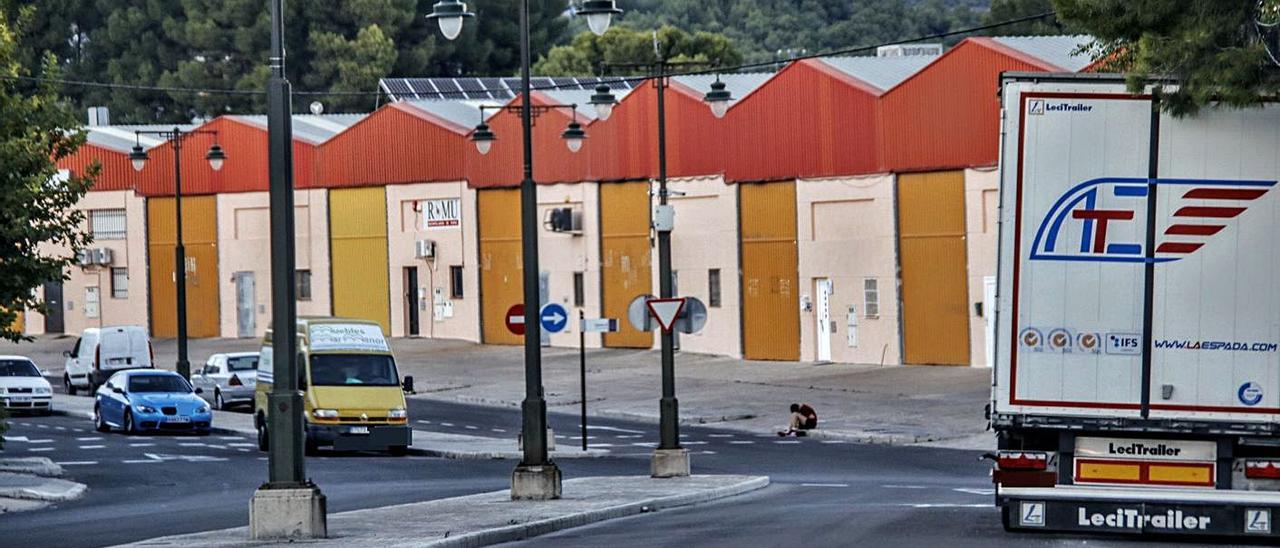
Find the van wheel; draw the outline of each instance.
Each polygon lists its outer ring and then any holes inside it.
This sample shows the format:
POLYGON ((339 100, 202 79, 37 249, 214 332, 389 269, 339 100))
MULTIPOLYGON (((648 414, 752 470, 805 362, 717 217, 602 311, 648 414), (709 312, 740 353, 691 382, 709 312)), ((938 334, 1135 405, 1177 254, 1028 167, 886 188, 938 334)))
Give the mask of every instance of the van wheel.
POLYGON ((64 388, 67 394, 68 395, 73 396, 77 395, 77 389, 72 383, 68 375, 64 375, 64 388))
POLYGON ((256 425, 258 449, 263 452, 269 451, 269 434, 266 427, 264 417, 258 414, 255 421, 256 425))

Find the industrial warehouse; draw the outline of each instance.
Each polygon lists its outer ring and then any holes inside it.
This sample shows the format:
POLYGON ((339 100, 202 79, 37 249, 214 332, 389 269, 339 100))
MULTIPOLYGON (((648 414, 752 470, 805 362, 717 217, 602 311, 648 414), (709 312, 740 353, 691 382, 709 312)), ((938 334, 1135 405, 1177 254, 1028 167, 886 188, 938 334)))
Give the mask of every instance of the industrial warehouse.
MULTIPOLYGON (((676 219, 671 241, 677 295, 697 297, 709 307, 706 328, 678 339, 680 350, 762 360, 857 363, 988 366, 992 361, 990 308, 995 290, 1000 117, 998 82, 1001 72, 1077 72, 1091 70, 1092 60, 1076 53, 1088 36, 969 38, 949 49, 889 47, 876 56, 805 59, 770 73, 676 76, 666 97, 668 173, 676 219), (702 100, 713 82, 722 82, 734 100, 721 118, 702 100)), ((384 105, 368 115, 295 115, 293 125, 298 314, 334 315, 375 320, 389 336, 447 338, 494 344, 520 344, 498 319, 522 299, 519 209, 520 121, 517 113, 499 108, 518 98, 496 79, 384 79, 384 105), (482 143, 474 138, 480 124, 496 138, 482 143)), ((542 230, 539 235, 542 297, 588 316, 620 319, 620 332, 587 336, 588 347, 652 348, 656 338, 627 324, 627 307, 636 296, 656 294, 658 282, 651 216, 658 171, 654 85, 614 81, 618 102, 607 117, 588 104, 600 79, 535 78, 534 104, 571 104, 577 109, 543 111, 534 122, 535 173, 542 230), (576 152, 560 136, 575 121, 587 132, 576 152)), ((26 334, 75 333, 86 327, 140 323, 158 338, 176 336, 174 143, 135 133, 169 127, 96 124, 91 115, 87 144, 59 167, 77 173, 101 164, 95 187, 81 203, 94 241, 66 282, 46 284, 42 292, 55 311, 47 317, 29 310, 21 320, 26 334), (140 144, 149 158, 139 171, 130 162, 130 151, 140 144)), ((189 331, 191 337, 261 337, 271 323, 266 116, 226 115, 186 129, 201 129, 180 148, 189 331), (204 157, 215 143, 226 153, 225 164, 214 170, 204 157)), ((551 346, 577 346, 577 327, 544 338, 551 346)))

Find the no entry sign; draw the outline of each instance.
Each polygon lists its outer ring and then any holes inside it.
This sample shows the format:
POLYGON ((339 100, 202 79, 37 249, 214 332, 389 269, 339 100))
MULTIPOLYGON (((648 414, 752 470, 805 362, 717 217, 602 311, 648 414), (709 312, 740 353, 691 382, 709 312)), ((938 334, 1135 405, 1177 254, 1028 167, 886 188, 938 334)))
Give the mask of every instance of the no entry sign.
POLYGON ((525 326, 525 309, 523 304, 516 304, 509 308, 505 316, 505 323, 508 330, 516 335, 524 335, 526 331, 525 326))

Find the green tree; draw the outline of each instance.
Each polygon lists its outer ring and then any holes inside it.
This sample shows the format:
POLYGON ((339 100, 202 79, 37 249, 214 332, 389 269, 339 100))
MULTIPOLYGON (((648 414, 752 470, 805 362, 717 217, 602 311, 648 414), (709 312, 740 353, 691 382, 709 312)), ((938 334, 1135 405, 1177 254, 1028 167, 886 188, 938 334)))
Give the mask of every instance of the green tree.
POLYGON ((1280 0, 1153 0, 1134 2, 1119 0, 1053 0, 1061 18, 1085 29, 1100 41, 1094 56, 1106 60, 1111 68, 1128 72, 1130 90, 1142 89, 1151 75, 1173 77, 1177 88, 1160 86, 1166 110, 1177 115, 1188 115, 1215 101, 1238 107, 1254 105, 1280 91, 1280 50, 1274 25, 1280 22, 1280 0))
MULTIPOLYGON (((56 162, 72 154, 86 140, 73 111, 57 93, 54 85, 46 83, 29 90, 19 90, 17 78, 31 75, 19 62, 20 52, 19 44, 35 15, 35 9, 28 6, 13 12, 0 10, 0 167, 0 246, 0 329, 0 338, 18 342, 24 336, 12 328, 18 313, 25 309, 47 310, 41 300, 34 297, 34 290, 49 280, 64 280, 76 254, 90 242, 83 227, 84 215, 74 207, 91 186, 96 167, 83 176, 59 177, 56 162)), ((44 58, 42 75, 55 78, 61 75, 57 58, 51 54, 44 58)))
POLYGON ((569 45, 555 47, 532 68, 535 73, 544 76, 576 76, 596 74, 599 70, 601 63, 652 63, 661 58, 671 61, 688 61, 717 62, 728 67, 741 64, 742 58, 729 39, 723 35, 707 32, 688 33, 671 26, 664 26, 656 31, 638 30, 623 26, 610 27, 602 37, 589 32, 580 33, 569 45))
MULTIPOLYGON (((1055 11, 1051 0, 993 0, 990 9, 983 18, 983 24, 990 24, 1055 11)), ((1078 33, 1079 30, 1055 17, 1047 17, 1039 19, 1002 27, 991 30, 990 35, 1047 35, 1070 34, 1078 33)))

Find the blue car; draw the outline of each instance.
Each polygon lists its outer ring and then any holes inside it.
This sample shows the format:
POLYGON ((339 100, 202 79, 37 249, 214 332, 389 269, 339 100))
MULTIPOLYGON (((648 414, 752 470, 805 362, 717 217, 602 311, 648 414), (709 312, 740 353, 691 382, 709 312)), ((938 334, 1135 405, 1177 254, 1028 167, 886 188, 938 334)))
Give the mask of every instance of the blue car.
POLYGON ((117 428, 128 434, 151 431, 191 432, 205 436, 210 432, 212 416, 209 406, 183 377, 173 372, 146 369, 121 371, 111 376, 95 393, 94 420, 96 430, 103 433, 117 428))

